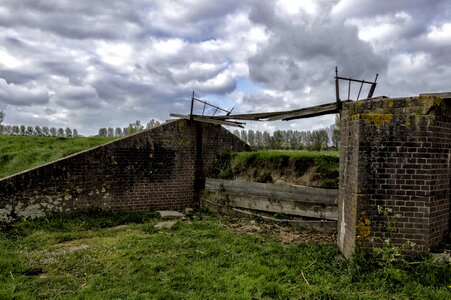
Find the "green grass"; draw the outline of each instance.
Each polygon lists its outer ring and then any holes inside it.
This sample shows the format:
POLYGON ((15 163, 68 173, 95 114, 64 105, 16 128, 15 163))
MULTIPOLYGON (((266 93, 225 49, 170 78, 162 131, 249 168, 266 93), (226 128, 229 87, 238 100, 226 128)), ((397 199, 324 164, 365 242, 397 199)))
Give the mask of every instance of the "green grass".
POLYGON ((233 179, 240 176, 245 173, 256 181, 270 181, 269 179, 273 177, 283 177, 295 179, 303 176, 308 173, 308 175, 317 187, 338 188, 339 164, 338 152, 334 151, 321 152, 309 151, 290 151, 268 150, 260 150, 262 151, 244 152, 231 152, 223 154, 218 162, 217 171, 213 176, 225 179, 233 179))
POLYGON ((247 226, 262 227, 259 223, 250 225, 249 221, 224 217, 195 214, 191 215, 189 221, 183 221, 170 230, 155 231, 153 226, 158 220, 154 214, 117 214, 94 213, 64 217, 57 216, 31 221, 23 221, 0 231, 0 299, 223 299, 449 299, 450 268, 433 265, 429 260, 417 264, 399 280, 382 269, 371 267, 367 260, 349 262, 339 256, 335 243, 299 241, 287 244, 279 242, 277 229, 272 229, 259 234, 241 230, 247 226))
POLYGON ((0 135, 0 178, 8 176, 24 170, 44 164, 83 150, 88 149, 107 142, 113 140, 113 138, 87 137, 66 138, 46 137, 18 136, 0 135))

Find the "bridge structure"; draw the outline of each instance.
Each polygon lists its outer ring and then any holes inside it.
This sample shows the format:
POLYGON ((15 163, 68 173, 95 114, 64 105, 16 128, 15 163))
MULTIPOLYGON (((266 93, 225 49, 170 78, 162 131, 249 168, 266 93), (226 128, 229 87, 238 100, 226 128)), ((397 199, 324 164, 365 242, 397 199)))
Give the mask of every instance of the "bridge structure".
POLYGON ((369 250, 374 243, 381 245, 388 239, 396 246, 412 245, 407 251, 414 253, 425 253, 438 246, 442 240, 450 236, 451 169, 451 92, 426 93, 411 97, 389 98, 384 96, 374 97, 377 75, 374 82, 340 77, 336 73, 336 101, 311 107, 287 111, 232 114, 228 110, 225 115, 217 116, 192 115, 173 115, 179 117, 197 120, 203 122, 242 127, 245 120, 260 121, 291 120, 314 117, 329 114, 341 114, 340 132, 340 171, 338 201, 338 228, 337 243, 344 256, 348 258, 358 250, 369 250), (340 81, 347 81, 348 86, 347 100, 341 100, 339 91, 340 81), (357 99, 350 100, 351 83, 360 83, 357 99), (358 99, 364 85, 369 85, 368 96, 363 100, 358 99))

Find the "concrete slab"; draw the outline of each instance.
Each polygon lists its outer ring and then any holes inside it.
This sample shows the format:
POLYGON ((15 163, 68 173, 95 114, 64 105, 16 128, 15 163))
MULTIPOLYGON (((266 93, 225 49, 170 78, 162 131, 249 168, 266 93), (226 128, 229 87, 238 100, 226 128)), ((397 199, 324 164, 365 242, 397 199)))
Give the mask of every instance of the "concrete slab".
POLYGON ((170 229, 179 221, 177 220, 172 220, 168 221, 164 221, 157 223, 154 227, 157 229, 170 229))
POLYGON ((184 217, 184 214, 176 211, 171 211, 167 210, 169 211, 158 211, 161 217, 161 219, 179 219, 184 217))

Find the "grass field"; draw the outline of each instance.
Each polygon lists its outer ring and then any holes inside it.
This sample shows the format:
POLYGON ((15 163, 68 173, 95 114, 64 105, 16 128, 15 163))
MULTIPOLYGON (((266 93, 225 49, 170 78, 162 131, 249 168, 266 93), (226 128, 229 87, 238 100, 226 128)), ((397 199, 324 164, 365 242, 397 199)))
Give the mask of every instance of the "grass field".
POLYGON ((50 162, 77 152, 105 143, 115 138, 84 137, 68 138, 23 136, 18 136, 0 135, 0 178, 2 178, 39 165, 50 162))
POLYGON ((158 220, 154 213, 108 215, 98 212, 68 217, 52 217, 31 221, 23 221, 0 231, 0 299, 226 299, 450 299, 450 266, 437 266, 429 260, 416 262, 405 269, 392 268, 388 270, 363 259, 352 262, 340 258, 333 237, 302 232, 298 230, 250 221, 195 213, 171 229, 158 231, 153 227, 158 220))

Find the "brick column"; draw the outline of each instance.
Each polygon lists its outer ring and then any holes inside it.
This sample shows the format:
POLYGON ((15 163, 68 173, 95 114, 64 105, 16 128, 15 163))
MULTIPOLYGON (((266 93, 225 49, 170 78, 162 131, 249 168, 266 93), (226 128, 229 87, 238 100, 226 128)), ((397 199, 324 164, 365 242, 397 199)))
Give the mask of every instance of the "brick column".
POLYGON ((340 186, 338 204, 339 211, 338 228, 338 245, 344 256, 349 257, 358 249, 364 249, 370 246, 369 239, 373 237, 388 238, 387 219, 380 210, 390 211, 390 217, 394 220, 395 228, 393 235, 395 244, 399 245, 407 241, 415 243, 413 252, 427 252, 439 243, 449 231, 449 223, 451 192, 451 100, 433 96, 417 97, 363 101, 345 104, 342 113, 340 155, 340 186))

